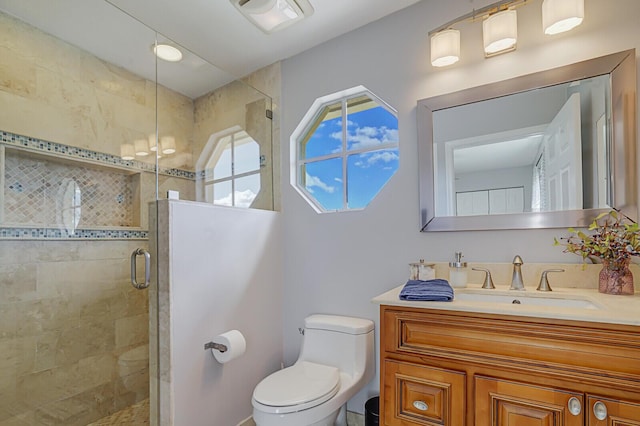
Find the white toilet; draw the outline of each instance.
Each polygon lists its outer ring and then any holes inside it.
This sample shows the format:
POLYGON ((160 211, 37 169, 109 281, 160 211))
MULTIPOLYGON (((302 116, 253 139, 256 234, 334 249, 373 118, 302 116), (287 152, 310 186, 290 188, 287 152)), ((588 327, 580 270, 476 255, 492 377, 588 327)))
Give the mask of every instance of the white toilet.
POLYGON ((311 315, 305 319, 305 329, 302 347, 297 362, 292 366, 276 372, 262 380, 255 388, 252 399, 253 411, 253 418, 257 426, 346 426, 346 402, 371 380, 375 374, 374 355, 374 323, 369 320, 350 317, 327 315, 311 315))

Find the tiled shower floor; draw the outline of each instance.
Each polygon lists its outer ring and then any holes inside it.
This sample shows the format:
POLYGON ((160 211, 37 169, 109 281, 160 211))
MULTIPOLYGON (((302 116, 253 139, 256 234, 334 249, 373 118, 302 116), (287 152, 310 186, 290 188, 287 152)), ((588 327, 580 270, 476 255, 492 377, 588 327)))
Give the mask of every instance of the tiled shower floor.
POLYGON ((131 426, 146 425, 150 424, 149 417, 149 398, 138 403, 88 425, 89 426, 116 426, 114 425, 131 426))

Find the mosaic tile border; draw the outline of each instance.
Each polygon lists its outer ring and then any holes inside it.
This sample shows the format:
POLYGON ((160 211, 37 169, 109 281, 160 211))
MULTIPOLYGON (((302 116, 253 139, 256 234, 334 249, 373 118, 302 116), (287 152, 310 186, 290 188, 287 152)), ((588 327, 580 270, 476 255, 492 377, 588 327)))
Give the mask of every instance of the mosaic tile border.
POLYGON ((0 227, 0 240, 11 239, 30 240, 34 239, 43 240, 56 240, 60 239, 69 240, 96 240, 100 239, 123 240, 144 240, 148 239, 148 231, 144 230, 125 230, 107 229, 103 230, 95 229, 76 229, 73 235, 70 235, 68 231, 56 228, 36 228, 4 227, 0 227))
MULTIPOLYGON (((117 166, 140 171, 155 173, 156 169, 156 165, 133 160, 124 160, 118 156, 43 140, 16 134, 0 130, 0 142, 8 146, 20 147, 38 152, 46 153, 78 160, 89 160, 93 162, 106 165, 117 166)), ((196 180, 196 173, 191 171, 164 167, 160 167, 159 174, 174 177, 196 180)))

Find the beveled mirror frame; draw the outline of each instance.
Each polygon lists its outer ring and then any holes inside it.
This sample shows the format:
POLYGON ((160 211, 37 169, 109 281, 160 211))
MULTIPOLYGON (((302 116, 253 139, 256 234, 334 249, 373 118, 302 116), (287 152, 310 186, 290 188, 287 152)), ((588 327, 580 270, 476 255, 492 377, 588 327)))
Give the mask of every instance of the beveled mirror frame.
POLYGON ((587 226, 598 214, 609 209, 591 209, 492 215, 435 217, 435 201, 433 155, 433 113, 440 110, 536 89, 607 74, 611 75, 611 118, 609 124, 610 156, 609 161, 611 186, 609 192, 611 205, 635 221, 638 217, 637 203, 636 136, 637 129, 636 64, 635 48, 565 66, 418 101, 417 109, 421 231, 445 231, 554 228, 587 226))

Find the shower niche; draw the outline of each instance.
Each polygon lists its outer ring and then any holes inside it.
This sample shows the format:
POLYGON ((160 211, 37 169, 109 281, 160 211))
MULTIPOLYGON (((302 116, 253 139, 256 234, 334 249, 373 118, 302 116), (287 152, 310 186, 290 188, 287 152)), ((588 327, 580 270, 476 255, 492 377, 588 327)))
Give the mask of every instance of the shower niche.
POLYGON ((142 196, 141 183, 144 171, 124 167, 120 158, 42 141, 36 141, 36 145, 44 148, 40 150, 25 149, 5 144, 0 145, 1 192, 0 197, 0 230, 2 237, 77 238, 108 237, 146 237, 142 215, 142 196))

